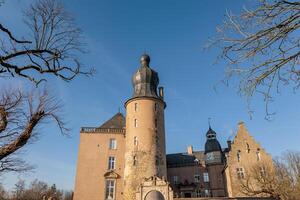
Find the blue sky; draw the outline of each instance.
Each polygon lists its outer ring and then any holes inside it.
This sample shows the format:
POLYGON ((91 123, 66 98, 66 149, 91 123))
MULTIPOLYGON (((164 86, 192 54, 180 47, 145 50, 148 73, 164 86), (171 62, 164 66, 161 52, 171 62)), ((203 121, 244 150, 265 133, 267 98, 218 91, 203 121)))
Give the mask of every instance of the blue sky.
MULTIPOLYGON (((40 140, 29 146, 22 152, 22 156, 36 166, 35 172, 20 176, 29 181, 35 178, 51 183, 55 183, 60 187, 66 189, 73 189, 79 140, 79 130, 81 126, 98 126, 117 112, 119 107, 125 112, 123 104, 132 95, 131 77, 138 67, 140 55, 146 51, 151 57, 151 66, 159 73, 161 85, 165 87, 165 98, 167 105, 165 112, 166 123, 167 153, 181 152, 185 151, 188 145, 193 145, 196 150, 202 150, 205 142, 205 134, 208 128, 208 117, 212 118, 212 127, 217 132, 219 140, 224 148, 227 138, 232 138, 239 121, 244 121, 250 132, 262 145, 266 150, 274 156, 279 156, 284 150, 300 150, 299 142, 300 138, 299 116, 300 108, 298 104, 300 100, 300 95, 293 93, 291 88, 286 87, 276 96, 276 100, 271 106, 271 110, 278 112, 273 121, 266 121, 263 99, 258 96, 253 99, 252 105, 255 112, 251 121, 245 100, 236 94, 237 88, 233 85, 226 87, 218 83, 224 76, 225 63, 220 62, 214 65, 218 52, 217 48, 203 52, 203 47, 209 38, 215 35, 216 26, 221 24, 226 9, 237 13, 245 5, 249 5, 250 1, 222 0, 167 0, 163 1, 157 0, 148 1, 134 0, 128 1, 76 0, 68 1, 63 1, 67 9, 74 14, 79 26, 83 29, 87 44, 88 53, 82 56, 82 61, 85 65, 96 68, 97 72, 93 77, 89 78, 82 76, 69 83, 54 79, 50 79, 45 85, 65 103, 65 117, 71 129, 71 138, 61 136, 57 128, 51 125, 44 126, 40 140)), ((22 22, 22 9, 29 5, 31 1, 17 0, 7 0, 0 10, 0 20, 20 37, 27 31, 22 22)), ((20 175, 8 174, 0 179, 5 186, 12 188, 20 175)), ((0 83, 2 87, 12 84, 25 88, 32 87, 21 80, 11 82, 2 80, 0 83)))

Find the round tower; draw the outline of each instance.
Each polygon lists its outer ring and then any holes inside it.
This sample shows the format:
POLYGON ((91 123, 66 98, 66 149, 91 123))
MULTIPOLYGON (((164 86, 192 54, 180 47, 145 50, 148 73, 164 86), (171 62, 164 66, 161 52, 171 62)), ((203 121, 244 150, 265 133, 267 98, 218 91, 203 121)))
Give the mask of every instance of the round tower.
POLYGON ((167 177, 166 170, 165 136, 164 115, 164 110, 166 105, 163 99, 163 89, 159 87, 159 95, 158 92, 158 88, 159 80, 157 72, 149 67, 150 59, 149 55, 143 55, 140 60, 141 66, 133 76, 132 80, 134 89, 133 96, 125 103, 126 113, 126 138, 125 159, 124 182, 124 199, 129 200, 135 200, 135 196, 139 185, 143 182, 144 179, 154 176, 161 177, 167 177))

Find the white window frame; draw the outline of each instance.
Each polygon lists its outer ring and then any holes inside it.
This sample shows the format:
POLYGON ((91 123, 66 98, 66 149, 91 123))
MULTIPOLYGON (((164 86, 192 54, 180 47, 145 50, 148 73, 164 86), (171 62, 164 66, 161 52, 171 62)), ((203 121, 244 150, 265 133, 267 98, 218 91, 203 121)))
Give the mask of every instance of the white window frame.
POLYGON ((266 170, 264 166, 260 167, 260 173, 261 177, 265 177, 266 175, 266 170))
POLYGON ((204 192, 204 196, 206 197, 210 197, 210 190, 209 189, 205 189, 204 192))
POLYGON ((116 158, 113 156, 109 156, 108 163, 108 169, 111 170, 115 170, 116 166, 116 158))
POLYGON ((199 174, 195 174, 194 177, 194 181, 195 183, 199 183, 201 180, 201 175, 199 174))
POLYGON ((175 185, 179 184, 179 176, 173 176, 173 182, 175 185))
POLYGON ((115 149, 113 150, 117 149, 117 140, 114 138, 110 138, 109 143, 109 149, 115 149))
POLYGON ((112 179, 107 179, 105 182, 105 200, 115 200, 115 192, 116 180, 112 179))
POLYGON ((208 172, 204 172, 203 175, 203 181, 206 183, 210 182, 209 181, 209 173, 208 172))
POLYGON ((238 167, 240 168, 236 168, 237 175, 238 179, 244 179, 245 177, 245 172, 243 167, 238 167))

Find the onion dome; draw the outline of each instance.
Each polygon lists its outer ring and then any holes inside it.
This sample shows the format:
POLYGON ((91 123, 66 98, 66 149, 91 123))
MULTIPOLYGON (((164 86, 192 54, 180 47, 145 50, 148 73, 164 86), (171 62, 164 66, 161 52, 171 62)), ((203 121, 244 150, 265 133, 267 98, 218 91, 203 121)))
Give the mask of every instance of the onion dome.
POLYGON ((149 55, 145 54, 141 56, 140 60, 141 66, 133 76, 132 79, 134 90, 133 98, 138 97, 153 97, 160 98, 157 93, 157 87, 159 83, 159 78, 157 72, 152 69, 149 67, 150 59, 149 55))
POLYGON ((216 133, 209 125, 209 130, 207 131, 206 136, 207 140, 205 144, 205 154, 211 152, 218 151, 222 151, 221 146, 216 137, 216 133))

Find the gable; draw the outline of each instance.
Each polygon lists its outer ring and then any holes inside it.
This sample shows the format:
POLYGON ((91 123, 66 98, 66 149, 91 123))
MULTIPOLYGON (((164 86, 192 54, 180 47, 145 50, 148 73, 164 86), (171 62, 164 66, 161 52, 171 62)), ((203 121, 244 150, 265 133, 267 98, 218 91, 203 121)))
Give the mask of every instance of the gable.
POLYGON ((120 113, 115 114, 115 115, 100 126, 99 128, 109 129, 111 128, 122 129, 124 128, 126 124, 125 123, 125 118, 122 113, 118 112, 120 113))

